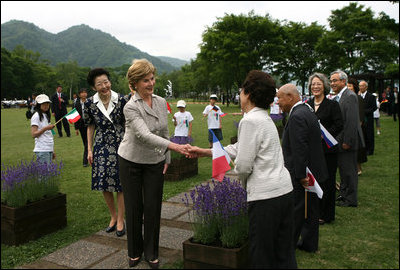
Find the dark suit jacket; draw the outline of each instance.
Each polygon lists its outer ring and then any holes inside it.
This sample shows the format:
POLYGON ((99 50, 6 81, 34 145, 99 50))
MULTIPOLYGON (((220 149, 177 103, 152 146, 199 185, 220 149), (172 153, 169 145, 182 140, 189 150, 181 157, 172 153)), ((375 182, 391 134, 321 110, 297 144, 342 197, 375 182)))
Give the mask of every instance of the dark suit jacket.
POLYGON ((59 104, 58 93, 56 92, 51 98, 52 104, 51 102, 51 107, 52 113, 54 113, 57 115, 63 116, 67 113, 67 109, 66 108, 68 104, 68 96, 63 93, 61 93, 61 97, 65 101, 61 102, 61 109, 59 109, 59 104))
MULTIPOLYGON (((343 123, 341 111, 338 102, 329 99, 325 97, 318 109, 315 113, 320 121, 320 122, 335 139, 340 133, 343 129, 343 123)), ((336 145, 330 148, 328 148, 326 143, 324 139, 320 139, 322 140, 322 145, 324 153, 333 153, 337 152, 338 146, 336 145)), ((309 99, 308 104, 315 110, 314 102, 314 98, 310 100, 309 99)))
POLYGON ((337 138, 339 145, 339 151, 357 151, 359 147, 359 143, 365 147, 365 143, 363 138, 363 134, 359 120, 359 114, 358 99, 357 95, 346 87, 346 89, 343 93, 339 101, 339 105, 342 113, 343 123, 344 123, 343 130, 337 138), (343 150, 342 146, 343 142, 351 147, 349 150, 343 150))
POLYGON ((282 144, 285 166, 287 168, 291 175, 293 186, 299 188, 299 180, 306 177, 306 166, 310 169, 319 184, 323 182, 328 178, 327 168, 321 143, 321 133, 319 123, 316 115, 306 104, 302 104, 293 108, 285 127, 282 139, 282 144))
POLYGON ((369 122, 373 123, 373 113, 377 108, 375 96, 374 96, 369 92, 367 91, 364 98, 365 104, 366 102, 365 109, 365 116, 367 119, 367 123, 369 122))
POLYGON ((81 117, 78 121, 74 123, 74 126, 76 130, 78 130, 82 128, 87 128, 87 124, 86 126, 83 119, 82 109, 81 102, 80 104, 80 99, 78 98, 75 103, 74 102, 73 108, 75 108, 81 117))

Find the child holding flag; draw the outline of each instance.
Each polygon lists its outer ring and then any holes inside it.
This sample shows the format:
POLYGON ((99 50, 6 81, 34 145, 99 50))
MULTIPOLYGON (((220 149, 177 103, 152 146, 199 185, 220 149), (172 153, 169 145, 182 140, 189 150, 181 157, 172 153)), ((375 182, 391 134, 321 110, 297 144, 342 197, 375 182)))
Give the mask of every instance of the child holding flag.
POLYGON ((37 157, 37 160, 49 164, 56 156, 54 150, 54 140, 53 135, 51 131, 56 125, 50 124, 51 115, 49 110, 51 101, 47 95, 41 94, 36 97, 36 101, 35 112, 31 119, 31 134, 34 139, 35 137, 35 146, 34 150, 33 150, 37 157))
POLYGON ((177 108, 180 110, 174 114, 173 118, 175 129, 174 137, 191 137, 192 127, 192 122, 194 119, 190 112, 186 111, 186 104, 184 100, 179 100, 177 103, 177 108))
MULTIPOLYGON (((203 116, 208 118, 208 129, 213 131, 218 140, 221 141, 223 140, 222 129, 221 121, 221 117, 224 117, 226 114, 222 112, 219 106, 215 105, 217 100, 217 95, 213 94, 210 97, 210 105, 207 105, 203 112, 203 116)), ((210 131, 208 134, 208 139, 210 148, 212 148, 213 144, 213 137, 210 131)))

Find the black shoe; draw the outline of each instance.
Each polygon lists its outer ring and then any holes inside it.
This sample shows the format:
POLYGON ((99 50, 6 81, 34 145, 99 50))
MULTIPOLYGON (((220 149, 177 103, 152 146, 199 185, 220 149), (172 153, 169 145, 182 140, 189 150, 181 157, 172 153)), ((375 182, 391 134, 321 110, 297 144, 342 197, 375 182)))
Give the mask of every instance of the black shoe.
POLYGON ((88 167, 88 164, 83 164, 83 167, 88 167))
POLYGON ((123 237, 121 236, 125 235, 125 230, 126 232, 125 227, 125 223, 124 226, 122 230, 121 231, 117 230, 116 233, 116 235, 119 237, 123 237))
POLYGON ((141 255, 138 259, 134 260, 130 258, 129 259, 129 267, 134 267, 136 266, 140 263, 141 259, 141 255))
POLYGON ((350 204, 346 202, 342 201, 340 201, 336 203, 336 206, 343 207, 357 207, 357 205, 350 204))
POLYGON ((105 230, 105 232, 109 233, 115 231, 116 229, 117 222, 115 222, 115 224, 113 226, 109 227, 108 226, 105 230))
POLYGON ((319 225, 324 225, 325 224, 325 220, 321 219, 319 219, 319 225))
POLYGON ((159 261, 160 260, 156 259, 152 261, 148 260, 147 262, 150 268, 153 269, 158 269, 159 267, 159 261))
POLYGON ((344 197, 340 195, 339 195, 336 200, 337 201, 344 201, 344 197))
POLYGON ((71 135, 67 135, 67 137, 71 137, 71 135))

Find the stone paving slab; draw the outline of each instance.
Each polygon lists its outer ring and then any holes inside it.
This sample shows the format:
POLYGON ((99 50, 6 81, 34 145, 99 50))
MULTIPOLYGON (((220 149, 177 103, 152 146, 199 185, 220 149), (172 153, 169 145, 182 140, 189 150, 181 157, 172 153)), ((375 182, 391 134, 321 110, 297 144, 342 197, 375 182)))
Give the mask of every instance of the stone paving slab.
POLYGON ((168 203, 163 203, 162 205, 161 218, 166 219, 174 219, 184 213, 190 210, 185 206, 180 204, 168 203))
POLYGON ((193 210, 190 210, 175 220, 179 221, 192 223, 194 221, 191 219, 194 219, 189 217, 193 217, 193 210))
POLYGON ((177 229, 179 228, 166 227, 162 226, 160 230, 160 239, 159 243, 160 247, 164 247, 172 249, 181 250, 183 250, 182 243, 186 240, 193 236, 193 231, 189 230, 177 229))
POLYGON ((108 255, 117 251, 117 249, 111 247, 98 244, 82 240, 79 241, 59 250, 44 257, 43 260, 49 261, 55 263, 59 265, 64 265, 68 267, 81 269, 86 268, 95 263, 104 257, 108 255))

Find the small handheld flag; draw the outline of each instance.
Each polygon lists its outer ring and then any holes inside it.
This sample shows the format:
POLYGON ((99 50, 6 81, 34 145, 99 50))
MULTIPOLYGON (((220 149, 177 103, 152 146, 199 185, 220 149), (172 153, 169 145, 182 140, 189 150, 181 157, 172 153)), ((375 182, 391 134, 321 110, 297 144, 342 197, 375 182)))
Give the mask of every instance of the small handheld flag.
POLYGON ((326 143, 328 148, 332 148, 331 147, 338 144, 337 140, 331 135, 321 123, 318 124, 320 124, 321 134, 323 137, 326 143))
POLYGON ((168 113, 172 113, 171 107, 170 106, 168 102, 165 103, 167 103, 167 107, 168 113))
POLYGON ((221 182, 223 179, 226 172, 227 171, 231 169, 230 164, 229 166, 230 161, 231 161, 229 156, 224 149, 222 145, 211 129, 210 128, 209 133, 210 131, 213 137, 212 159, 212 177, 217 180, 221 182))
POLYGON ((74 109, 69 112, 69 113, 64 116, 70 123, 74 123, 78 121, 81 117, 75 108, 74 109))
POLYGON ((322 199, 323 195, 323 191, 319 185, 311 171, 310 171, 308 167, 306 167, 306 173, 309 179, 308 187, 309 187, 308 191, 316 193, 319 198, 322 199))

